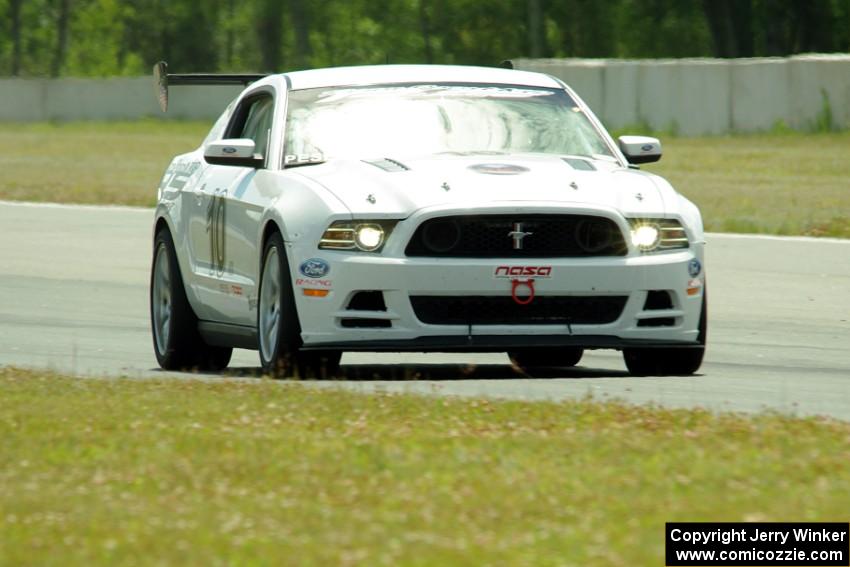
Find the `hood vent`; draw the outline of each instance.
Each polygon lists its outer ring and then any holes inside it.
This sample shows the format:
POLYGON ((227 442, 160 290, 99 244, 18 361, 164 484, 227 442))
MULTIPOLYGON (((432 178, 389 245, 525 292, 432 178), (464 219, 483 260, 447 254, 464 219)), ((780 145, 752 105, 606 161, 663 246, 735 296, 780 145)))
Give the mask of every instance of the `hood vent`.
POLYGON ((389 172, 409 171, 411 169, 401 162, 390 158, 380 158, 382 159, 370 160, 363 160, 364 162, 389 172))
POLYGON ((575 170, 590 171, 596 171, 595 166, 590 162, 586 160, 578 158, 561 158, 575 170))

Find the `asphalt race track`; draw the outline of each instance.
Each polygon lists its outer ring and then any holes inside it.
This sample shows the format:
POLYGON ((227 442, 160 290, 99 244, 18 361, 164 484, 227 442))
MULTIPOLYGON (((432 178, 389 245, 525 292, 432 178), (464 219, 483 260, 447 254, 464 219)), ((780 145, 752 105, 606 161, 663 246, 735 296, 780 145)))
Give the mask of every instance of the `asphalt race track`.
MULTIPOLYGON (((701 406, 721 410, 752 411, 768 409, 801 415, 823 414, 850 421, 850 240, 763 237, 712 234, 708 238, 707 267, 710 289, 709 350, 700 374, 692 377, 634 378, 627 376, 620 354, 611 350, 587 353, 578 368, 553 371, 551 376, 528 378, 512 367, 505 355, 385 354, 346 354, 343 359, 344 381, 310 383, 317 387, 342 387, 360 390, 402 391, 531 399, 562 399, 587 395, 677 407, 701 406)), ((152 349, 147 310, 152 210, 146 209, 0 203, 0 365, 48 368, 84 375, 144 377, 187 376, 158 371, 152 349)), ((258 361, 257 352, 237 350, 228 373, 242 380, 256 380, 258 361)))

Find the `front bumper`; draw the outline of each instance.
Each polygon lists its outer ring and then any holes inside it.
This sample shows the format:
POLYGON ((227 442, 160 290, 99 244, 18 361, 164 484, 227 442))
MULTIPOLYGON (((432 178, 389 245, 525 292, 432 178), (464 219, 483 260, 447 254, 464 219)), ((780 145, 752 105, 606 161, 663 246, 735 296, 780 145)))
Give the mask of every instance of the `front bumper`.
POLYGON ((305 348, 378 351, 499 351, 531 346, 577 346, 585 348, 686 347, 698 346, 698 327, 704 290, 704 272, 693 277, 687 268, 694 257, 702 261, 702 245, 698 243, 680 251, 618 257, 576 258, 510 261, 511 266, 551 266, 551 276, 534 280, 536 297, 578 296, 582 297, 625 296, 625 305, 615 321, 602 324, 425 324, 417 317, 411 304, 411 296, 511 296, 511 279, 496 277, 496 269, 507 262, 494 259, 461 259, 390 257, 294 247, 291 251, 295 297, 305 348), (386 311, 347 310, 352 297, 360 291, 381 291, 386 311), (328 263, 331 269, 322 281, 307 279, 297 269, 302 260, 318 255, 328 263), (663 309, 646 309, 649 291, 666 291, 670 298, 670 306, 663 309), (343 320, 384 320, 386 327, 351 328, 343 325, 343 320), (304 290, 327 289, 324 297, 305 295, 304 290), (664 319, 664 326, 646 326, 640 321, 664 319))

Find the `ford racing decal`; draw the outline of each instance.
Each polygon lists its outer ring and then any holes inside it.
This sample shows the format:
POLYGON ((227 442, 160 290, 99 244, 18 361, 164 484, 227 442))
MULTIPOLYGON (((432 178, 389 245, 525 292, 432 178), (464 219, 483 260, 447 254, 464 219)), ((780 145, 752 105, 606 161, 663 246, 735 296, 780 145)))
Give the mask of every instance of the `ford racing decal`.
POLYGON ((316 279, 322 278, 328 274, 330 270, 330 265, 324 260, 320 258, 312 258, 304 261, 299 268, 300 272, 307 278, 316 279))
POLYGON ((295 282, 297 286, 305 287, 318 288, 326 288, 330 289, 332 286, 332 280, 328 279, 311 279, 297 278, 295 282))

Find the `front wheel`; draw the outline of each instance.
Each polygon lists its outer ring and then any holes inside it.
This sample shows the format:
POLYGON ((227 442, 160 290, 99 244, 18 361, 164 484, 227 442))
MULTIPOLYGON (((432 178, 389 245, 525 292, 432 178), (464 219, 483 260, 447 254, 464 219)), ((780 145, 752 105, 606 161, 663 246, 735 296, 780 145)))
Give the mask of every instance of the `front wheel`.
POLYGON ((630 373, 636 376, 685 376, 694 374, 700 367, 704 357, 707 334, 707 303, 706 294, 704 289, 699 327, 698 346, 687 348, 654 348, 624 349, 623 353, 624 361, 630 373))
POLYGON ((232 355, 232 348, 211 346, 204 342, 197 330, 197 319, 187 299, 175 252, 173 241, 169 231, 164 229, 156 234, 150 286, 150 311, 154 350, 159 365, 165 370, 186 370, 219 371, 226 367, 232 355))
POLYGON ((280 234, 276 233, 269 238, 264 250, 260 281, 257 328, 259 343, 260 361, 264 372, 275 377, 325 378, 335 375, 342 355, 339 351, 302 351, 301 329, 294 300, 294 295, 285 248, 280 234))

